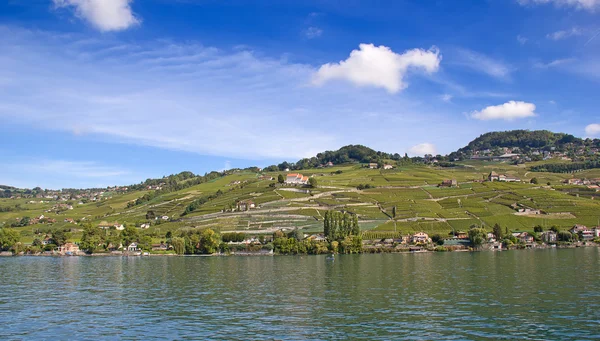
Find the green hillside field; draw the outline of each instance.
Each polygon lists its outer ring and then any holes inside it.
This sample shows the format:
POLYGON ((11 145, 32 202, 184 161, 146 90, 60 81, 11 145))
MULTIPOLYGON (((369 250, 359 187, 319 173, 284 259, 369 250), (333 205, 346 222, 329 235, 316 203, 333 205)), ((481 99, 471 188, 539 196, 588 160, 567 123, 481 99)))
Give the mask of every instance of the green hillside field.
POLYGON ((147 223, 146 214, 152 210, 156 216, 169 216, 168 220, 150 220, 151 227, 143 232, 152 236, 155 241, 163 240, 166 232, 184 228, 211 228, 218 231, 239 231, 257 234, 269 234, 278 229, 288 230, 298 228, 307 233, 322 231, 322 221, 325 210, 347 211, 358 215, 361 230, 397 231, 403 234, 419 232, 447 234, 452 231, 465 230, 474 224, 488 228, 497 223, 511 231, 532 231, 535 225, 567 229, 576 224, 596 226, 600 217, 600 204, 593 191, 584 191, 585 195, 577 195, 579 188, 565 185, 561 181, 575 176, 579 178, 600 178, 600 169, 588 170, 574 174, 534 173, 528 171, 529 166, 479 161, 465 161, 452 168, 419 165, 399 167, 391 170, 368 169, 359 164, 349 164, 326 168, 302 170, 302 174, 317 178, 317 188, 290 187, 277 184, 277 176, 286 172, 261 173, 241 171, 181 190, 160 195, 145 203, 128 208, 128 204, 149 191, 131 191, 124 194, 105 193, 102 200, 84 204, 72 203, 74 208, 60 213, 46 212, 58 202, 44 199, 44 203, 39 203, 39 199, 0 199, 0 207, 14 207, 18 205, 19 209, 8 212, 0 212, 0 225, 9 225, 23 217, 36 217, 42 215, 56 219, 57 223, 32 225, 16 228, 21 232, 22 242, 30 243, 36 235, 55 228, 71 228, 74 241, 81 237, 78 225, 64 222, 65 218, 91 222, 94 226, 106 221, 136 226, 147 223), (490 171, 515 176, 523 180, 519 183, 482 182, 490 171), (191 213, 184 215, 185 208, 196 199, 214 194, 219 191, 220 195, 202 204, 191 213), (230 210, 241 200, 252 200, 258 207, 244 212, 230 210), (543 213, 535 215, 519 215, 513 207, 515 203, 543 213), (456 179, 459 186, 451 188, 437 187, 444 179, 456 179), (260 175, 273 176, 275 180, 258 180, 260 175), (357 190, 358 185, 370 185, 375 188, 357 190), (537 185, 528 183, 534 176, 539 180, 537 185), (392 214, 395 206, 396 216, 392 214))

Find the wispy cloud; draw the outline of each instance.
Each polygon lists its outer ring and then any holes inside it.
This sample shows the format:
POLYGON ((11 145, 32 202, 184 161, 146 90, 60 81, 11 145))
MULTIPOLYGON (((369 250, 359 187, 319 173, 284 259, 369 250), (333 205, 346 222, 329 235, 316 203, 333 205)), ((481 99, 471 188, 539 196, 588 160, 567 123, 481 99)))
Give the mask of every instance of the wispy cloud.
POLYGON ((470 50, 460 48, 462 49, 457 49, 457 59, 451 62, 462 66, 498 79, 503 79, 505 80, 510 78, 510 74, 513 70, 511 66, 501 61, 492 58, 480 53, 470 50))
POLYGON ((553 32, 546 35, 546 38, 557 41, 560 40, 566 39, 573 36, 579 36, 583 34, 583 30, 578 27, 574 27, 568 30, 562 30, 553 32))
POLYGON ((304 33, 307 38, 310 39, 316 38, 321 36, 323 32, 323 30, 318 27, 314 26, 311 26, 307 28, 304 33))
POLYGON ((312 65, 292 63, 283 58, 260 57, 248 50, 223 50, 194 43, 181 43, 173 41, 139 41, 135 44, 127 44, 112 36, 91 39, 85 36, 56 34, 0 26, 0 75, 6 79, 0 93, 0 118, 1 122, 25 124, 41 129, 88 136, 112 142, 136 144, 203 154, 250 159, 295 159, 314 155, 326 149, 334 149, 349 143, 363 143, 384 150, 404 147, 392 141, 373 141, 375 136, 387 133, 400 134, 408 141, 431 130, 425 127, 399 127, 403 122, 422 121, 438 122, 445 110, 406 96, 392 96, 375 89, 357 89, 331 84, 324 88, 310 85, 316 70, 312 65), (376 112, 390 124, 385 126, 364 127, 364 112, 376 112), (339 125, 339 117, 344 117, 344 129, 332 129, 339 125))
POLYGON ((574 62, 577 59, 573 58, 568 58, 564 59, 558 59, 547 63, 537 62, 533 66, 537 68, 542 68, 547 69, 545 68, 550 68, 565 64, 574 62))
POLYGON ((600 0, 517 0, 518 3, 524 6, 528 6, 548 4, 552 4, 559 8, 573 8, 593 12, 600 7, 600 0))
POLYGON ((525 45, 527 42, 528 40, 529 39, 525 37, 520 35, 517 35, 517 40, 521 45, 525 45))

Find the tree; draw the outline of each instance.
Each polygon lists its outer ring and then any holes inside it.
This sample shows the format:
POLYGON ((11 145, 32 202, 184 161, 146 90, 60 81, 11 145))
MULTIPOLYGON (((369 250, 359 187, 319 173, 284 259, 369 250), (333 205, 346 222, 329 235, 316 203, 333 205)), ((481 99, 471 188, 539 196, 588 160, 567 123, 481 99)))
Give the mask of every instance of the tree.
POLYGON ((543 232, 543 227, 541 225, 537 225, 535 226, 534 227, 534 232, 539 233, 543 232))
POLYGON ((572 241, 573 237, 573 236, 570 232, 566 231, 559 231, 557 235, 557 240, 559 241, 568 242, 572 241))
POLYGON ((492 233, 493 233, 497 241, 498 239, 498 241, 502 240, 503 236, 502 230, 499 224, 496 223, 493 227, 492 233))
POLYGON ((185 253, 185 242, 184 238, 180 237, 174 237, 173 239, 172 237, 171 243, 175 252, 180 255, 185 253))
POLYGON ((4 227, 5 228, 0 228, 0 249, 4 250, 8 250, 12 248, 15 244, 19 242, 20 236, 19 238, 19 234, 16 230, 12 228, 4 227))
POLYGON ((281 174, 279 174, 277 180, 278 178, 278 183, 283 184, 285 180, 283 175, 281 174))
POLYGON ((395 219, 396 218, 397 210, 396 206, 393 206, 392 211, 392 217, 395 219))
POLYGON ((443 245, 444 243, 444 241, 441 235, 437 234, 435 234, 431 236, 431 238, 432 242, 438 245, 443 245))
POLYGON ((64 245, 70 237, 70 233, 66 232, 62 229, 57 229, 52 231, 52 238, 55 244, 58 246, 64 245))
POLYGON ((136 228, 131 226, 127 226, 124 230, 121 231, 121 238, 125 247, 129 245, 133 242, 137 242, 139 237, 138 231, 136 228))
POLYGON ((102 234, 102 230, 94 227, 90 224, 87 224, 84 228, 83 233, 81 238, 80 247, 81 249, 90 253, 97 251, 99 245, 103 243, 104 239, 102 234))
POLYGON ((539 182, 537 178, 535 177, 531 179, 530 182, 532 184, 538 184, 539 182))
POLYGON ((200 239, 200 252, 207 254, 211 254, 216 252, 221 241, 220 236, 211 229, 207 229, 202 231, 200 239))
POLYGON ((310 177, 308 181, 308 183, 311 187, 316 188, 317 186, 317 179, 314 177, 310 177))
POLYGON ((485 229, 481 228, 471 228, 468 233, 469 239, 474 247, 478 247, 482 245, 484 242, 486 238, 486 233, 485 229))
POLYGON ((155 212, 151 210, 149 211, 147 211, 146 218, 148 220, 154 220, 156 217, 155 212))

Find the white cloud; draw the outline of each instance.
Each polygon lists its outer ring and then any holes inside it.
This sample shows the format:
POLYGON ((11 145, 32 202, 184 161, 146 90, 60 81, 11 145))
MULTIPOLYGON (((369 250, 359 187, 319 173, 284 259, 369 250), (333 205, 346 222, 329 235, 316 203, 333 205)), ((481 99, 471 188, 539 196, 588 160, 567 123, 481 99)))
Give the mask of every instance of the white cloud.
POLYGON ((518 42, 522 45, 524 45, 528 40, 529 39, 520 35, 517 35, 517 38, 516 38, 518 42))
POLYGON ((577 9, 581 9, 593 12, 600 6, 600 0, 517 0, 518 3, 524 6, 532 5, 547 4, 553 4, 557 7, 573 7, 577 9))
POLYGON ((512 71, 512 68, 508 65, 504 63, 477 52, 465 49, 458 49, 458 60, 456 63, 481 73, 483 73, 496 78, 503 79, 507 79, 512 71))
POLYGON ((550 68, 554 67, 573 62, 576 59, 572 58, 568 58, 564 59, 559 59, 552 61, 548 63, 544 63, 538 62, 534 64, 534 67, 539 68, 550 68))
POLYGON ((445 94, 441 96, 441 100, 445 102, 451 102, 451 101, 453 97, 454 96, 449 94, 445 94))
POLYGON ((556 41, 565 39, 574 36, 578 36, 583 34, 583 30, 578 27, 574 27, 569 30, 562 30, 551 33, 546 35, 547 40, 548 39, 554 40, 556 41))
POLYGON ((558 104, 555 102, 557 101, 552 100, 551 101, 550 99, 549 104, 554 105, 558 104))
POLYGON ((535 112, 536 106, 533 104, 520 101, 510 101, 501 105, 489 106, 480 111, 474 111, 471 113, 471 117, 479 120, 498 120, 500 119, 510 121, 517 119, 537 116, 535 112))
POLYGON ((409 148, 408 153, 414 156, 422 156, 427 154, 436 155, 437 151, 436 146, 430 143, 422 143, 416 145, 409 148))
POLYGON ((305 36, 309 39, 311 39, 316 38, 321 36, 323 32, 323 30, 318 27, 314 26, 312 26, 305 30, 305 36))
POLYGON ((141 22, 133 13, 129 4, 134 0, 53 0, 54 4, 56 8, 74 8, 75 15, 89 22, 95 27, 101 31, 115 31, 124 30, 141 22))
POLYGON ((397 93, 408 86, 403 80, 409 68, 419 68, 430 74, 437 71, 442 58, 437 48, 433 47, 428 51, 421 49, 413 49, 400 54, 393 52, 389 47, 370 44, 360 44, 359 49, 351 52, 349 58, 338 63, 329 63, 321 66, 315 74, 313 80, 313 84, 320 85, 332 80, 342 80, 350 82, 357 86, 370 86, 384 88, 391 93, 397 93))
POLYGON ((590 124, 585 127, 585 132, 587 136, 592 137, 596 137, 600 135, 600 124, 590 124))

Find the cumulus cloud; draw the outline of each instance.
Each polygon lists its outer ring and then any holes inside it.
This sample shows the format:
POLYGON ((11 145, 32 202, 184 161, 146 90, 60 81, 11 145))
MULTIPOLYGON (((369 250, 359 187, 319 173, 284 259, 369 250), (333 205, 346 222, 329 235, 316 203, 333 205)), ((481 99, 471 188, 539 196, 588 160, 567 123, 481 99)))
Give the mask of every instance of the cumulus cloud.
POLYGON ((535 112, 536 107, 534 104, 520 101, 510 101, 501 105, 489 106, 480 111, 473 111, 470 117, 480 120, 504 120, 511 121, 517 119, 537 116, 535 112))
POLYGON ((552 4, 558 7, 573 7, 573 8, 585 10, 593 12, 600 6, 600 0, 517 0, 518 3, 524 6, 533 5, 548 4, 552 4))
POLYGON ((360 44, 358 49, 351 52, 349 58, 338 63, 329 63, 321 66, 313 76, 313 84, 320 85, 332 80, 342 80, 347 81, 357 86, 372 86, 386 89, 389 93, 396 93, 407 87, 404 77, 410 68, 416 68, 421 69, 428 73, 432 73, 437 71, 442 58, 437 48, 433 47, 427 51, 422 49, 413 49, 400 54, 393 52, 389 47, 370 44, 360 44))
POLYGON ((596 124, 590 124, 586 126, 585 131, 586 135, 592 137, 596 137, 600 135, 600 124, 594 123, 596 124))
POLYGON ((135 16, 131 10, 130 3, 134 0, 53 0, 54 4, 56 8, 73 8, 76 16, 87 21, 100 31, 115 31, 124 30, 140 23, 140 19, 135 16))
POLYGON ((574 36, 578 36, 583 34, 583 30, 577 27, 574 27, 569 30, 562 30, 547 34, 545 38, 549 39, 557 41, 557 40, 561 40, 574 36))
POLYGON ((415 145, 409 148, 408 153, 414 156, 422 156, 427 154, 436 155, 437 151, 435 145, 430 143, 423 143, 415 145))

